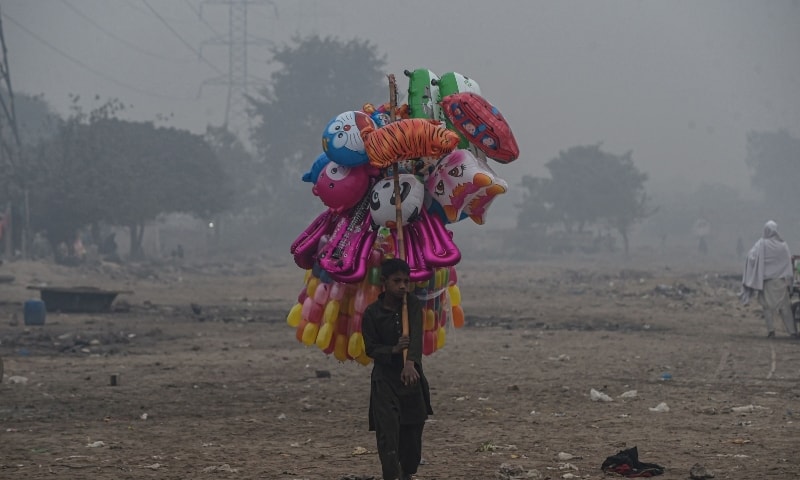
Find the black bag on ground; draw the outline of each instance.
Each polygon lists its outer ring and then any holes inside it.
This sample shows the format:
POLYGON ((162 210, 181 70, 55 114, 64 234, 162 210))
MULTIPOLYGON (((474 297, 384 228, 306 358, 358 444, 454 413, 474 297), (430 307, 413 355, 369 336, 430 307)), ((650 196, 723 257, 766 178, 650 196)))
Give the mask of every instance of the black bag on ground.
POLYGON ((647 478, 663 474, 665 469, 661 466, 656 464, 640 462, 638 458, 638 450, 636 446, 619 452, 617 454, 610 456, 603 462, 601 469, 607 473, 615 473, 630 478, 647 478))

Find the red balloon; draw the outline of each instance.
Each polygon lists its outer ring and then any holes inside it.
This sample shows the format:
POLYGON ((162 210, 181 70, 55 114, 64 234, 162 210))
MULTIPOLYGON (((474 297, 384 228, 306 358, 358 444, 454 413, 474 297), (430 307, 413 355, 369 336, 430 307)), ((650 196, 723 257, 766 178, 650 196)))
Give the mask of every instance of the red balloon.
POLYGON ((473 145, 485 153, 487 157, 502 163, 509 163, 517 159, 519 155, 519 149, 510 127, 499 110, 478 94, 470 92, 463 92, 446 96, 441 102, 444 113, 458 131, 473 145))

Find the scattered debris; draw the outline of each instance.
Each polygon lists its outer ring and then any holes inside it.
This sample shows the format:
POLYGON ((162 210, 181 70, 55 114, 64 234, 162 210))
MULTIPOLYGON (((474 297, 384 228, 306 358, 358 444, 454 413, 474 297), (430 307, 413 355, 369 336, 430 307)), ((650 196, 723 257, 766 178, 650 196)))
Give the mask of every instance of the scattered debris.
POLYGON ((331 378, 331 374, 329 371, 325 370, 316 370, 315 372, 316 378, 331 378))
POLYGON ((204 474, 205 473, 221 472, 236 473, 240 470, 230 467, 230 464, 221 464, 223 465, 206 467, 202 470, 204 474))
POLYGON ((504 450, 513 451, 517 450, 516 445, 499 445, 493 444, 490 440, 480 445, 476 450, 476 452, 492 452, 500 450, 504 450))
POLYGON ((566 354, 560 354, 556 357, 548 357, 548 360, 555 361, 566 361, 570 360, 570 356, 566 354))
POLYGON ((86 445, 89 448, 95 448, 104 447, 106 444, 102 441, 94 441, 96 442, 91 442, 86 445))
POLYGON ((653 412, 662 413, 669 412, 670 410, 668 406, 665 402, 660 402, 656 407, 652 407, 648 409, 653 412))
POLYGON ((592 388, 590 391, 590 397, 592 401, 600 401, 609 402, 613 401, 613 398, 602 392, 596 390, 592 388))
POLYGON ((731 412, 736 413, 751 413, 757 411, 764 410, 768 409, 765 407, 751 404, 746 406, 734 407, 731 408, 731 412))
POLYGON ((6 382, 10 384, 17 384, 26 385, 28 382, 28 378, 23 376, 19 376, 13 375, 15 376, 10 376, 8 377, 6 382))
POLYGON ((513 480, 534 479, 538 480, 544 478, 540 472, 536 470, 527 470, 523 467, 519 465, 513 465, 506 463, 500 465, 496 478, 499 480, 513 480))
POLYGON ((715 476, 712 472, 700 464, 696 463, 691 467, 690 472, 690 480, 704 480, 714 478, 715 476))
POLYGON ((559 452, 556 456, 555 458, 559 461, 566 461, 574 459, 580 459, 581 457, 576 456, 572 454, 564 452, 559 452))
POLYGON ((637 390, 631 390, 621 393, 620 398, 630 399, 628 398, 635 398, 639 395, 638 394, 637 390))
POLYGON ((358 446, 356 447, 355 447, 352 453, 353 456, 363 455, 369 453, 367 449, 363 447, 359 446, 358 446))

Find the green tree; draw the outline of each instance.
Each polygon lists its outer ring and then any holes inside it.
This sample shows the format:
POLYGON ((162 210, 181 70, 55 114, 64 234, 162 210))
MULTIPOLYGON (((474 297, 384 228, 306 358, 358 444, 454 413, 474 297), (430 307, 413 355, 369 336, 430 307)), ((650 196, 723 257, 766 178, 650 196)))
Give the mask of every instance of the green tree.
POLYGON ((317 35, 303 38, 296 37, 288 44, 272 49, 273 62, 281 66, 272 76, 269 87, 261 90, 258 96, 250 98, 250 113, 258 122, 252 133, 252 142, 257 148, 261 169, 260 203, 266 209, 265 216, 272 223, 280 222, 285 238, 275 238, 283 244, 302 230, 313 215, 324 207, 311 193, 309 184, 301 182, 302 175, 322 152, 321 139, 325 127, 330 120, 342 112, 359 109, 366 103, 380 104, 388 101, 388 88, 384 73, 385 59, 379 55, 375 46, 367 41, 357 39, 345 41, 329 37, 322 38, 317 35))
POLYGON ((141 241, 146 223, 163 213, 177 212, 190 213, 205 219, 230 206, 232 195, 230 184, 213 151, 201 136, 171 128, 157 128, 150 122, 130 122, 115 118, 116 107, 110 103, 88 115, 73 114, 59 130, 59 134, 48 142, 41 142, 36 151, 37 173, 34 177, 35 187, 31 191, 31 209, 35 214, 32 221, 37 229, 46 231, 53 246, 63 241, 69 245, 77 228, 100 222, 128 227, 131 238, 131 258, 142 257, 141 241))
POLYGON ((632 152, 616 155, 602 151, 599 145, 577 146, 561 152, 546 164, 550 175, 550 179, 529 177, 523 178, 522 186, 528 190, 517 220, 520 226, 531 223, 533 219, 549 223, 562 223, 567 231, 582 232, 586 226, 603 221, 616 230, 622 238, 626 254, 629 248, 629 234, 633 225, 656 211, 649 204, 649 198, 645 190, 647 175, 639 171, 633 163, 632 152))
POLYGON ((30 166, 29 158, 32 146, 43 139, 49 138, 55 135, 61 120, 44 100, 41 95, 34 96, 16 91, 12 99, 6 87, 0 87, 0 103, 2 107, 0 115, 0 167, 3 173, 0 177, 0 203, 2 210, 11 205, 13 242, 14 247, 25 249, 23 232, 26 217, 25 206, 25 193, 29 188, 30 178, 35 172, 30 166))

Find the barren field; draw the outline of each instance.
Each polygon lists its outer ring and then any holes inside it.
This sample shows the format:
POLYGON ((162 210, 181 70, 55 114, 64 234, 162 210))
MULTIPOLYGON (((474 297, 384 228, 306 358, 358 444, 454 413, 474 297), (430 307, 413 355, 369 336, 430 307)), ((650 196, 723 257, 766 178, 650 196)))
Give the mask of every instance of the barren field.
MULTIPOLYGON (((107 264, 69 268, 30 262, 11 262, 0 268, 16 281, 0 285, 0 352, 5 369, 0 390, 0 479, 222 479, 327 480, 380 478, 380 467, 373 435, 366 430, 370 367, 339 362, 315 348, 301 345, 284 320, 302 284, 302 272, 290 263, 257 259, 250 262, 160 266, 107 264), (48 314, 45 326, 25 326, 21 303, 38 294, 26 286, 44 284, 70 286, 82 285, 133 290, 117 299, 114 312, 103 314, 48 314)), ((739 269, 707 263, 678 265, 588 258, 526 262, 462 262, 458 269, 467 326, 449 331, 445 348, 424 359, 435 413, 425 428, 423 458, 417 479, 606 479, 599 467, 606 457, 636 445, 642 461, 665 466, 664 479, 687 479, 696 463, 720 479, 800 478, 800 344, 779 327, 776 339, 768 339, 758 307, 737 305, 739 269), (608 402, 591 395, 592 390, 611 397, 608 402)))

